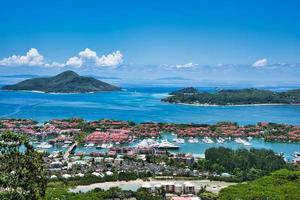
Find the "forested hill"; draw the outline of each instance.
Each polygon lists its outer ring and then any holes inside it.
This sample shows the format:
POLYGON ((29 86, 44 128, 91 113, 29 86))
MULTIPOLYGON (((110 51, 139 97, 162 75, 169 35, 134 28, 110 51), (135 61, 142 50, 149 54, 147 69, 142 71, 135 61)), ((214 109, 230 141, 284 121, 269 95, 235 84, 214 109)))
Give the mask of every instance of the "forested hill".
POLYGON ((188 88, 184 88, 180 90, 173 92, 169 93, 170 96, 166 97, 161 101, 172 103, 200 104, 219 105, 235 105, 258 104, 300 104, 300 89, 286 91, 284 92, 277 92, 252 88, 248 89, 228 90, 221 90, 214 93, 201 92, 194 88, 190 87, 188 88))
POLYGON ((106 83, 91 77, 80 76, 76 73, 72 71, 66 71, 55 76, 47 78, 38 78, 28 79, 18 83, 14 85, 8 85, 3 87, 2 89, 7 90, 23 90, 40 91, 44 92, 67 93, 84 93, 88 92, 109 91, 119 91, 120 89, 119 87, 106 83))

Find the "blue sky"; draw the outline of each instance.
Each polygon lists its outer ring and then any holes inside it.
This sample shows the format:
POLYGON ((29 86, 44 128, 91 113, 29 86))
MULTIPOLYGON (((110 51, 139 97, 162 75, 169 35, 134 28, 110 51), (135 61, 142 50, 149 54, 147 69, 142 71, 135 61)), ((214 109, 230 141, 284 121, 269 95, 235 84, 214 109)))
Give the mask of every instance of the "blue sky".
POLYGON ((105 0, 86 1, 82 0, 46 0, 40 1, 0 0, 0 72, 10 74, 14 72, 33 73, 38 71, 45 73, 56 72, 75 65, 75 70, 84 72, 91 71, 113 75, 131 77, 125 73, 134 73, 139 76, 149 70, 155 71, 149 78, 157 78, 165 76, 182 76, 194 79, 198 77, 209 79, 235 79, 227 75, 229 67, 232 73, 244 79, 263 81, 263 75, 274 74, 274 81, 285 81, 296 80, 296 75, 299 75, 300 51, 300 2, 295 0, 248 0, 243 1, 233 0, 211 0, 207 1, 195 0, 117 0, 113 1, 105 0), (21 58, 28 52, 35 57, 21 58), (202 74, 206 74, 206 78, 196 74, 202 74), (12 55, 20 56, 12 59, 12 55), (263 74, 261 79, 257 74, 263 74))

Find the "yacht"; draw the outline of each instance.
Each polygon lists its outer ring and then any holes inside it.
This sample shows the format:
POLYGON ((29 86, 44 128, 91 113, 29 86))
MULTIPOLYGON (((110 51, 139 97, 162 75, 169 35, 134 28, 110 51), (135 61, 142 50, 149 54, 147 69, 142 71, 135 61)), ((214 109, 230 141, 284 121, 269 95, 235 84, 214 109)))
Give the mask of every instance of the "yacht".
POLYGON ((214 143, 213 140, 212 140, 208 137, 204 137, 202 140, 203 142, 207 144, 211 144, 214 143))
POLYGON ((90 144, 86 144, 83 146, 88 147, 94 147, 96 145, 92 143, 88 143, 90 144))
POLYGON ((42 149, 48 149, 54 147, 52 145, 46 142, 43 142, 41 143, 35 147, 42 149))
POLYGON ((242 139, 240 138, 236 138, 234 141, 237 143, 242 143, 242 139))
POLYGON ((136 145, 136 147, 151 148, 155 148, 159 146, 159 143, 153 139, 144 139, 136 145))
POLYGON ((181 144, 185 143, 185 140, 181 138, 175 138, 174 137, 173 142, 179 143, 177 144, 181 144))
POLYGON ((297 151, 293 153, 293 157, 298 158, 300 158, 300 152, 297 152, 297 151))
POLYGON ((243 140, 242 144, 246 146, 251 146, 251 143, 247 142, 249 141, 243 140))
POLYGON ((166 139, 164 140, 162 140, 162 141, 158 146, 157 148, 160 149, 178 149, 181 147, 178 145, 176 145, 170 142, 166 139))
POLYGON ((240 138, 236 138, 235 141, 237 143, 238 143, 242 144, 246 146, 250 146, 251 144, 247 141, 240 138))
POLYGON ((190 143, 195 143, 194 139, 193 138, 189 138, 188 141, 190 143))
POLYGON ((217 143, 222 144, 225 142, 225 139, 219 137, 219 138, 216 139, 217 143))
POLYGON ((106 149, 112 148, 113 146, 114 145, 109 143, 107 144, 105 143, 101 145, 101 148, 106 149))

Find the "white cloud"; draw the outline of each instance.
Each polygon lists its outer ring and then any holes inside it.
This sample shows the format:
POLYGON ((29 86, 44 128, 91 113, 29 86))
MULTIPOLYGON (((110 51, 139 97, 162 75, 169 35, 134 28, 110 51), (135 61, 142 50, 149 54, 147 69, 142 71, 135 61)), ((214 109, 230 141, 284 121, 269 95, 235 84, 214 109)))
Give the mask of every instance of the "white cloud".
POLYGON ((82 61, 81 59, 75 56, 76 57, 72 57, 67 60, 66 65, 70 66, 79 67, 81 66, 83 62, 82 61))
POLYGON ((33 48, 32 48, 26 53, 27 54, 22 56, 16 55, 14 55, 0 60, 0 65, 11 66, 42 66, 45 64, 44 57, 40 54, 39 53, 37 49, 33 48))
POLYGON ((114 52, 105 56, 106 55, 101 56, 98 60, 98 65, 105 66, 115 66, 123 62, 123 56, 121 52, 119 51, 115 51, 117 52, 114 52))
POLYGON ((268 64, 268 60, 265 58, 258 60, 251 65, 254 67, 259 67, 257 68, 262 67, 269 65, 268 64))
POLYGON ((78 53, 78 56, 74 56, 69 58, 65 63, 53 62, 47 62, 41 54, 39 54, 38 50, 32 47, 27 53, 27 54, 23 56, 19 56, 15 55, 0 60, 0 65, 5 66, 32 66, 55 67, 63 67, 67 66, 79 68, 80 67, 115 67, 123 62, 123 54, 119 51, 117 51, 107 55, 103 55, 99 57, 96 52, 88 48, 78 53))
POLYGON ((79 52, 78 57, 73 57, 68 60, 66 64, 66 65, 80 67, 85 65, 87 66, 106 67, 113 67, 118 65, 122 63, 123 61, 123 56, 121 52, 119 51, 117 51, 107 55, 102 55, 101 57, 97 56, 97 53, 88 48, 87 48, 83 51, 79 52))
POLYGON ((191 68, 196 66, 199 64, 193 64, 192 62, 188 62, 190 63, 182 64, 175 65, 176 68, 191 68))

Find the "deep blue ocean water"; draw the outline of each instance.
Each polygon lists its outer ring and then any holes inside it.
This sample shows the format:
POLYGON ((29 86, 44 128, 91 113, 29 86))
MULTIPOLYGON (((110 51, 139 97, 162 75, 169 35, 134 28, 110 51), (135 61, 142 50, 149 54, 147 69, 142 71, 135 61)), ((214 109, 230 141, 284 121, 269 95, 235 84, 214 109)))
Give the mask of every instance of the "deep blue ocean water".
MULTIPOLYGON (((260 121, 265 121, 300 125, 300 106, 277 106, 203 106, 178 105, 165 103, 160 101, 161 98, 166 96, 168 92, 178 89, 173 87, 145 87, 135 88, 131 87, 122 92, 110 92, 83 94, 47 94, 32 92, 0 91, 0 118, 28 118, 43 122, 55 118, 61 118, 80 117, 89 120, 95 120, 104 118, 124 120, 139 122, 151 121, 160 122, 191 123, 215 123, 221 121, 233 121, 243 125, 248 124, 254 124, 260 121)), ((213 91, 215 88, 202 88, 202 90, 213 91)))

